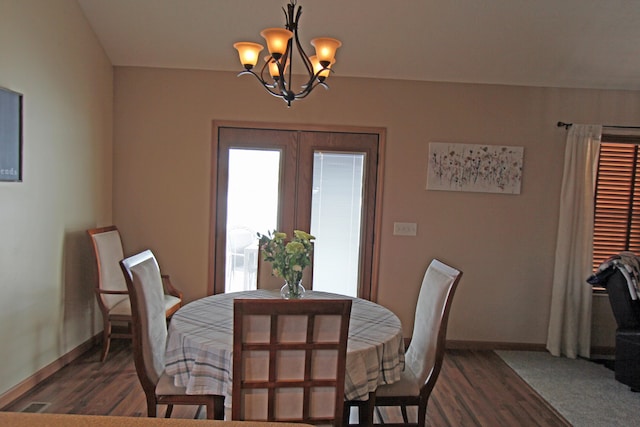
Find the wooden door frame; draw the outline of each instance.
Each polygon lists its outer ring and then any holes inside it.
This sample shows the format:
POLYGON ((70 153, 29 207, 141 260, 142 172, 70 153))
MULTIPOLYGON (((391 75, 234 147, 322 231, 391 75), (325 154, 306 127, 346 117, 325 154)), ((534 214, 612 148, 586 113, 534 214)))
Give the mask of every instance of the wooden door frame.
POLYGON ((275 123, 244 121, 214 120, 212 124, 210 175, 209 235, 208 272, 208 284, 207 291, 209 296, 215 293, 214 284, 215 280, 216 238, 220 231, 216 230, 217 218, 217 189, 218 185, 217 172, 219 144, 219 129, 224 127, 269 130, 300 131, 350 133, 365 133, 378 135, 378 162, 376 170, 377 176, 375 193, 374 214, 371 277, 369 289, 363 289, 363 298, 373 301, 377 300, 380 257, 380 241, 382 225, 382 205, 384 181, 384 170, 386 146, 386 128, 336 125, 320 125, 285 123, 275 123))

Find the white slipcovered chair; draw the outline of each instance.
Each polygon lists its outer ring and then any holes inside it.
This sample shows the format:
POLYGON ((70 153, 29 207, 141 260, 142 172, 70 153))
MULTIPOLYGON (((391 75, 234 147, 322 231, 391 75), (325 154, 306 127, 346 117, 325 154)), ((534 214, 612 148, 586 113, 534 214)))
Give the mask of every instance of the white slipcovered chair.
MULTIPOLYGON (((124 338, 131 339, 130 325, 131 321, 131 305, 124 277, 118 263, 124 258, 120 234, 116 226, 112 225, 105 227, 86 230, 92 241, 97 268, 97 280, 95 289, 98 305, 101 311, 103 319, 103 349, 100 361, 105 361, 109 351, 111 338, 124 338), (127 325, 126 330, 122 332, 113 330, 113 322, 120 322, 127 325)), ((165 311, 167 319, 180 308, 182 301, 182 293, 173 286, 168 275, 162 275, 165 290, 164 301, 165 311)))
POLYGON ((174 386, 174 378, 165 373, 165 355, 167 335, 167 327, 165 315, 165 298, 160 270, 153 254, 149 249, 122 260, 120 266, 125 279, 131 302, 134 363, 139 380, 146 395, 148 416, 156 417, 158 404, 168 404, 165 416, 170 418, 174 404, 199 406, 194 418, 198 418, 201 405, 206 406, 207 419, 224 419, 224 396, 215 395, 187 394, 185 387, 174 386))
MULTIPOLYGON (((445 351, 447 323, 453 297, 463 272, 434 259, 427 268, 421 286, 416 306, 412 339, 405 355, 405 368, 399 381, 391 384, 378 386, 373 399, 375 407, 392 406, 401 408, 404 423, 397 424, 425 427, 427 404, 441 369, 445 351), (417 421, 410 423, 408 419, 407 406, 418 406, 417 421)), ((347 407, 356 406, 362 410, 363 402, 347 402, 347 407)), ((373 407, 368 405, 369 416, 373 416, 373 407)), ((394 425, 385 421, 384 425, 388 427, 394 425)))

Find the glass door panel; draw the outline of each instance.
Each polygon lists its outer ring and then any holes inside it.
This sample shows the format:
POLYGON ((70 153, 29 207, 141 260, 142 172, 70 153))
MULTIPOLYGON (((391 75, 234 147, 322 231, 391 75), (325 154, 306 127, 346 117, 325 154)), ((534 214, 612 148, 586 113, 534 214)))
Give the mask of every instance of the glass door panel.
POLYGON ((277 228, 281 152, 277 150, 264 150, 233 148, 229 149, 227 204, 225 271, 225 292, 230 292, 257 289, 257 232, 264 234, 277 228))
POLYGON ((304 280, 304 287, 365 298, 371 298, 374 281, 374 249, 379 133, 341 132, 216 126, 213 150, 212 183, 215 193, 212 199, 212 226, 210 230, 210 255, 209 273, 211 294, 257 288, 257 232, 264 233, 276 229, 291 235, 296 228, 316 235, 313 267, 305 272, 309 277, 304 280))
POLYGON ((313 289, 358 297, 360 256, 360 243, 362 239, 362 216, 365 154, 361 153, 344 153, 315 151, 313 158, 313 174, 311 204, 311 232, 316 238, 314 249, 313 289))

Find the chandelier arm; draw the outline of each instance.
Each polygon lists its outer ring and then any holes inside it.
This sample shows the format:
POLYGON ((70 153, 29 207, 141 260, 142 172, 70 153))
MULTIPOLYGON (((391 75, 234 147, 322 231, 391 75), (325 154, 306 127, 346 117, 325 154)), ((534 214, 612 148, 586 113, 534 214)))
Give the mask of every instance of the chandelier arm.
POLYGON ((257 74, 254 72, 250 70, 244 70, 238 74, 238 76, 245 75, 251 75, 255 77, 271 95, 282 98, 284 96, 280 93, 276 92, 272 90, 273 85, 268 84, 268 83, 257 74))
POLYGON ((296 93, 295 99, 302 99, 309 95, 317 86, 321 86, 326 90, 330 89, 329 88, 329 87, 326 83, 318 81, 316 81, 311 87, 310 85, 310 89, 306 90, 306 89, 297 94, 296 93))
POLYGON ((260 82, 266 87, 273 87, 273 85, 272 84, 268 84, 266 78, 265 80, 264 75, 265 69, 268 69, 268 61, 266 61, 264 65, 262 67, 260 71, 259 77, 260 82))
MULTIPOLYGON (((322 69, 318 70, 318 72, 310 77, 306 84, 302 85, 303 89, 304 88, 311 86, 315 87, 319 84, 327 89, 330 87, 325 83, 324 82, 325 78, 321 79, 320 74, 325 71, 327 71, 330 73, 334 72, 333 70, 327 67, 323 67, 322 69)), ((314 89, 313 88, 309 90, 309 92, 314 89)))

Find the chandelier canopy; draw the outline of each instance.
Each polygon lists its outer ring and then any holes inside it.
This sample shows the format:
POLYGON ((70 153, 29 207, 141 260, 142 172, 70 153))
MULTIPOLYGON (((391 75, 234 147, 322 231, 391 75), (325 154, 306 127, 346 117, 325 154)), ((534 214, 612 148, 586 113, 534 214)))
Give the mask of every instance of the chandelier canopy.
POLYGON ((325 82, 335 62, 335 53, 342 43, 337 39, 325 37, 315 38, 310 42, 315 48, 316 55, 308 57, 300 42, 298 34, 298 25, 302 10, 301 6, 296 6, 296 1, 292 0, 284 10, 286 21, 285 28, 266 28, 260 34, 266 41, 269 54, 263 58, 265 62, 259 73, 254 72, 254 68, 258 62, 263 46, 257 43, 247 42, 234 43, 233 47, 238 50, 240 61, 244 68, 237 76, 249 74, 257 78, 267 91, 274 96, 282 98, 290 108, 292 101, 304 98, 319 85, 329 89, 325 82), (299 91, 295 91, 292 86, 294 50, 294 44, 299 56, 306 69, 306 82, 301 85, 299 91), (268 70, 270 78, 265 76, 265 70, 268 70))

